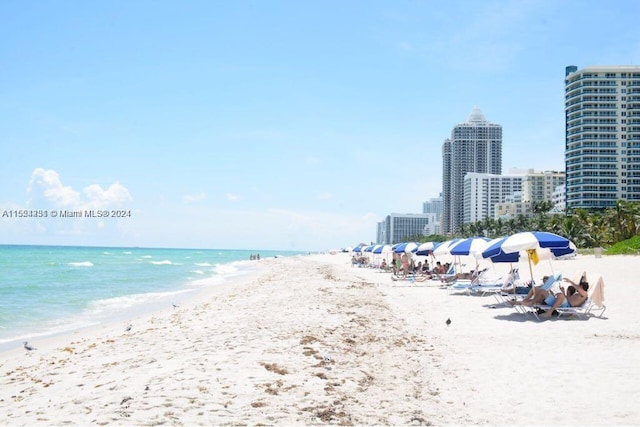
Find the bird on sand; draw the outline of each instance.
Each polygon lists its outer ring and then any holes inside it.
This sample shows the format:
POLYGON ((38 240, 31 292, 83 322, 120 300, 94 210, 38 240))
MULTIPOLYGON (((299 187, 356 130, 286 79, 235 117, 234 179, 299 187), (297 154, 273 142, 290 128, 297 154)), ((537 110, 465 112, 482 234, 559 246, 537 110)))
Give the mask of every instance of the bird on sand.
POLYGON ((448 326, 451 324, 451 320, 452 319, 448 318, 445 323, 446 323, 447 327, 448 326))
POLYGON ((130 324, 126 327, 125 331, 128 332, 132 329, 132 325, 130 324))
POLYGON ((34 347, 30 345, 29 345, 27 341, 26 340, 23 344, 25 349, 28 351, 32 351, 35 350, 35 347, 34 347))

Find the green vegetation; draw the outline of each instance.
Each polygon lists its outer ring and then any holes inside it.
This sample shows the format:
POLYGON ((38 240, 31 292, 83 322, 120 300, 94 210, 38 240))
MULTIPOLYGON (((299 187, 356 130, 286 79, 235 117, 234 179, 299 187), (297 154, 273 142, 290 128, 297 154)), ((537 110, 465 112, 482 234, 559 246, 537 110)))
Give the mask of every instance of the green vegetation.
MULTIPOLYGON (((551 207, 550 202, 543 202, 534 204, 532 218, 521 215, 516 218, 506 220, 489 218, 475 223, 464 224, 454 237, 486 236, 492 238, 508 235, 523 231, 548 231, 567 237, 575 243, 577 247, 592 253, 592 248, 601 247, 606 248, 606 254, 637 254, 640 250, 640 203, 619 200, 613 208, 593 213, 583 209, 578 209, 562 214, 547 214, 551 207)), ((439 236, 417 236, 413 241, 421 242, 446 240, 452 237, 439 236)))
POLYGON ((640 235, 637 235, 631 238, 617 243, 606 249, 606 255, 629 254, 640 254, 640 235))

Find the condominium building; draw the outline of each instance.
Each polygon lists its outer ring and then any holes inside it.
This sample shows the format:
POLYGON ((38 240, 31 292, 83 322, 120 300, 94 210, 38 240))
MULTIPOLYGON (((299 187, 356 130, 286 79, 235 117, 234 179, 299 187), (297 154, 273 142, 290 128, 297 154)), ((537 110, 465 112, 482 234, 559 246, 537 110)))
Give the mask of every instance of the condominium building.
POLYGON ((597 210, 613 207, 617 200, 640 201, 640 66, 596 66, 579 69, 575 66, 568 66, 565 70, 565 120, 566 128, 565 151, 566 185, 566 209, 584 208, 591 210, 597 210))
POLYGON ((478 107, 474 107, 471 112, 466 122, 457 125, 452 129, 451 137, 444 141, 442 150, 443 160, 443 212, 441 226, 443 233, 455 233, 464 221, 464 176, 470 172, 485 173, 500 175, 502 171, 502 126, 488 122, 484 115, 478 107))
POLYGON ((523 201, 533 203, 547 201, 552 201, 552 196, 554 191, 559 185, 563 185, 565 181, 565 171, 551 171, 535 172, 532 168, 522 178, 522 187, 523 201))
POLYGON ((432 234, 436 232, 430 232, 430 227, 435 224, 436 214, 426 214, 408 213, 404 214, 392 213, 386 217, 384 221, 378 223, 377 240, 377 244, 393 244, 407 241, 413 236, 421 235, 426 236, 432 234))
POLYGON ((522 187, 523 175, 501 175, 478 173, 467 173, 464 178, 464 223, 472 223, 496 216, 495 208, 497 204, 506 202, 508 200, 513 199, 515 193, 520 193, 522 187))
POLYGON ((528 202, 523 202, 521 192, 517 192, 510 196, 503 202, 497 203, 494 207, 495 210, 493 219, 500 219, 504 220, 515 219, 521 215, 527 217, 531 217, 532 213, 531 204, 528 202))
POLYGON ((432 198, 427 202, 423 202, 423 214, 433 214, 434 221, 429 223, 428 235, 435 234, 440 234, 441 230, 441 221, 443 208, 443 204, 442 193, 438 196, 440 197, 432 198))
POLYGON ((423 203, 423 213, 434 213, 439 216, 442 214, 443 206, 442 192, 438 197, 429 199, 429 201, 423 203))
POLYGON ((552 194, 552 201, 554 206, 551 211, 553 213, 561 213, 565 212, 566 208, 566 190, 565 185, 558 185, 552 194))

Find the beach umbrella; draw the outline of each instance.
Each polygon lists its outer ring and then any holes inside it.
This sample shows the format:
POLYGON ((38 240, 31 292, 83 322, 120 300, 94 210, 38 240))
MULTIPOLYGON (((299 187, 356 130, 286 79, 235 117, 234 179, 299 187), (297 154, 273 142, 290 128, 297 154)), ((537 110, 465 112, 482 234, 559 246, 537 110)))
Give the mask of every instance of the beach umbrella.
MULTIPOLYGON (((556 258, 574 253, 576 250, 576 246, 570 241, 568 248, 540 248, 536 249, 537 255, 539 260, 544 260, 556 258)), ((528 255, 526 250, 508 253, 501 251, 495 255, 488 257, 484 257, 495 263, 512 263, 519 262, 522 257, 527 257, 528 255)), ((476 254, 476 258, 482 258, 482 253, 476 254)))
POLYGON ((414 242, 405 242, 395 245, 394 246, 393 251, 396 253, 409 253, 414 252, 418 249, 418 244, 414 242))
POLYGON ((481 252, 486 246, 490 239, 483 237, 471 237, 462 239, 457 242, 453 243, 448 249, 449 253, 454 256, 467 255, 473 255, 474 253, 481 252))
POLYGON ((363 250, 363 252, 372 252, 375 245, 368 245, 370 246, 366 246, 363 250))
POLYGON ((517 233, 506 238, 502 245, 503 250, 506 252, 510 252, 541 248, 567 248, 570 243, 569 239, 553 233, 535 231, 533 232, 523 232, 517 233))
POLYGON ((569 239, 563 237, 550 232, 522 232, 498 239, 494 239, 482 253, 482 257, 487 258, 492 257, 502 252, 506 254, 527 250, 542 248, 553 248, 555 249, 568 248, 570 244, 569 239))
POLYGON ((392 247, 389 245, 375 245, 377 246, 373 249, 373 253, 376 254, 388 253, 392 252, 392 247))
POLYGON ((373 253, 376 254, 381 254, 387 261, 391 261, 388 258, 388 254, 393 253, 393 250, 391 245, 380 245, 375 248, 374 249, 373 253))
POLYGON ((456 238, 441 243, 434 249, 433 254, 436 255, 451 255, 450 250, 454 245, 462 239, 458 238, 456 238))
MULTIPOLYGON (((514 234, 492 242, 482 253, 483 258, 491 258, 493 262, 516 262, 511 259, 519 260, 519 252, 526 251, 531 278, 533 281, 532 262, 536 265, 540 258, 545 252, 543 249, 547 248, 551 255, 560 256, 559 254, 565 255, 572 252, 570 240, 562 236, 552 233, 535 231, 533 232, 522 232, 514 234), (493 257, 498 257, 495 261, 493 257)), ((572 249, 575 251, 575 244, 572 249)))
MULTIPOLYGON (((455 257, 473 255, 478 252, 482 252, 482 251, 486 246, 490 239, 484 237, 476 236, 477 237, 472 237, 461 239, 455 242, 448 247, 448 252, 455 257)), ((475 269, 478 270, 478 259, 476 256, 476 264, 475 269)), ((459 259, 458 261, 459 265, 461 262, 459 259)))
POLYGON ((405 247, 405 253, 412 253, 416 252, 419 245, 417 243, 413 242, 408 242, 405 247))
POLYGON ((433 250, 437 247, 439 243, 437 242, 426 242, 419 245, 416 251, 416 255, 424 256, 432 254, 433 250))

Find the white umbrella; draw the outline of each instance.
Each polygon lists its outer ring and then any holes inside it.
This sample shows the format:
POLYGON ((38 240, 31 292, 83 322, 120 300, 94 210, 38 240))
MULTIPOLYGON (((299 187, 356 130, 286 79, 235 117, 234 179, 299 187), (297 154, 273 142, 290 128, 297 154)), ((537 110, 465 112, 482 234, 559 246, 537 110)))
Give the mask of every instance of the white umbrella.
POLYGON ((436 255, 451 255, 450 249, 458 242, 462 239, 459 238, 455 238, 457 239, 452 239, 444 242, 439 245, 433 250, 433 254, 436 255))

